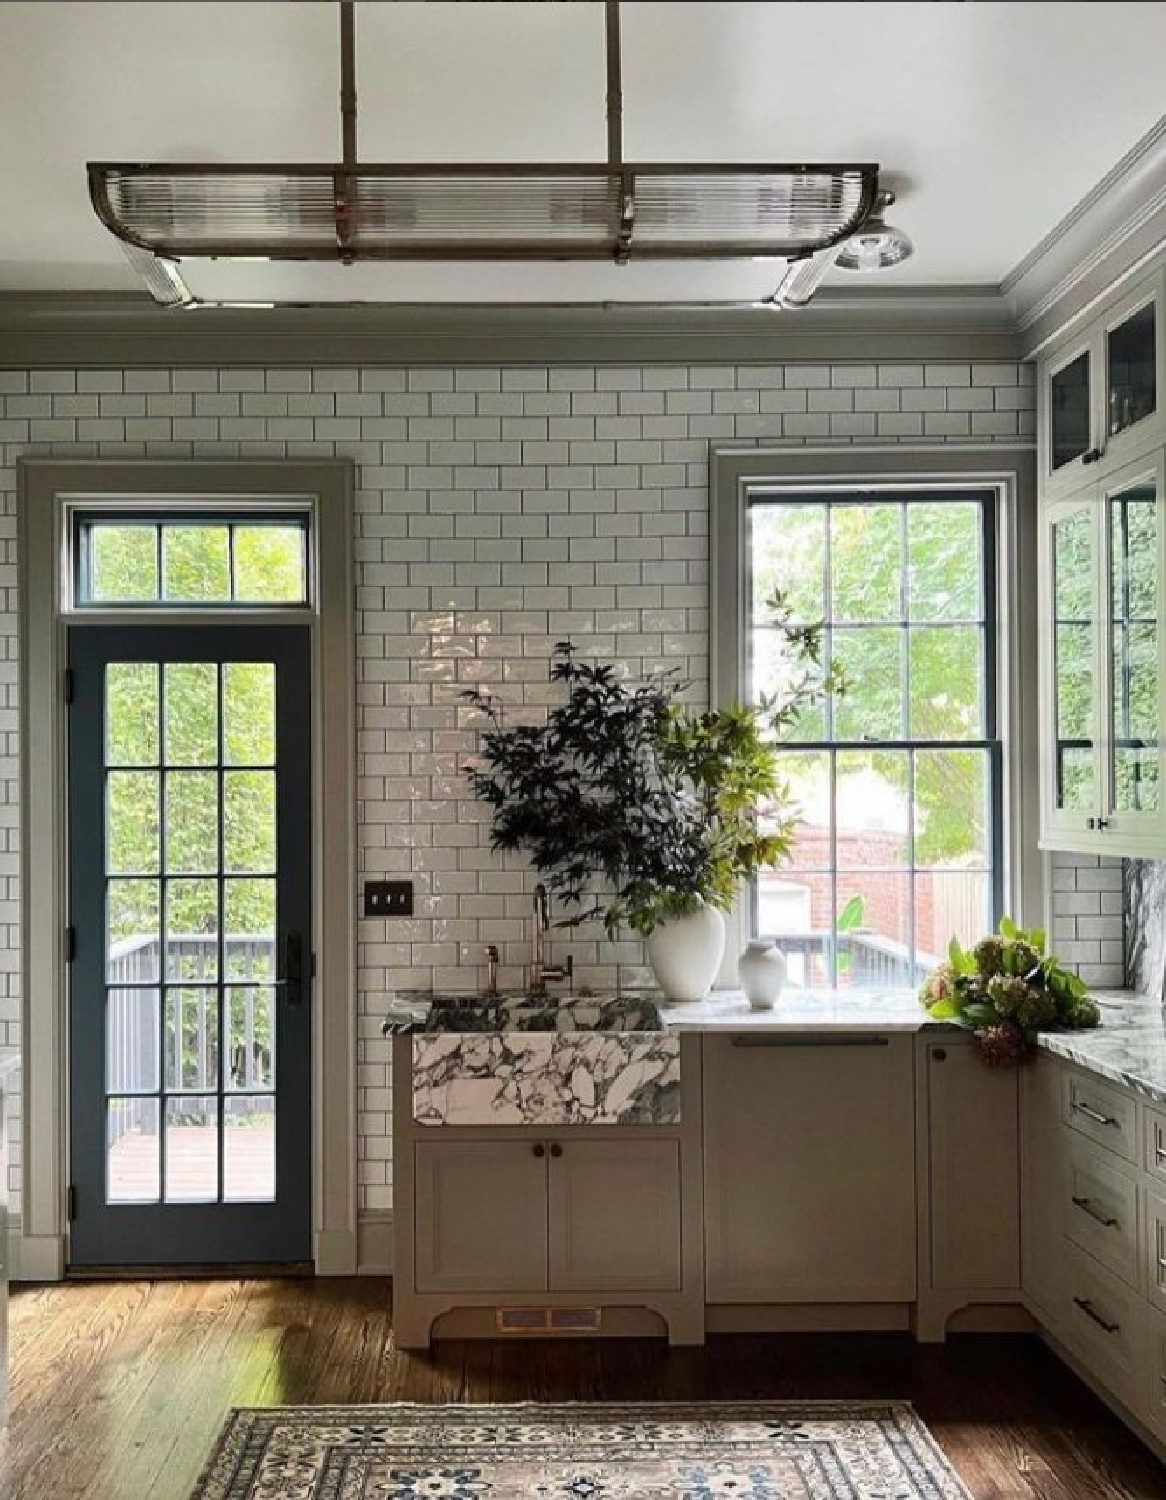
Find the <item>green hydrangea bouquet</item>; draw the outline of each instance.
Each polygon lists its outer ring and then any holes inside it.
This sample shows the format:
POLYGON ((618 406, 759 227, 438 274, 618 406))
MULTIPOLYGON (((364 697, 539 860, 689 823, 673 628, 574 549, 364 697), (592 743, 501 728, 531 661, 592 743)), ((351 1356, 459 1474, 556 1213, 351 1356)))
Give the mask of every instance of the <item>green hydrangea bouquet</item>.
POLYGON ((991 1067, 1017 1066, 1031 1054, 1037 1032, 1052 1029, 1088 1029, 1098 1026, 1101 1012, 1080 977, 1069 972, 1046 950, 1046 934, 1040 929, 1023 930, 1005 916, 997 933, 986 936, 969 950, 952 938, 947 962, 938 966, 925 982, 920 997, 934 1019, 951 1021, 970 1029, 982 1060, 991 1067))

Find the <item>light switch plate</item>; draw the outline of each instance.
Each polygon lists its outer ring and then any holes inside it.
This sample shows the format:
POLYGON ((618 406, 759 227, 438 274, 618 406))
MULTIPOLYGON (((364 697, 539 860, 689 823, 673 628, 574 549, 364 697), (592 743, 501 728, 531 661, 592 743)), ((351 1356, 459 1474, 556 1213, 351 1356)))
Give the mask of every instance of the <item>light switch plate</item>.
POLYGON ((412 880, 371 880, 365 882, 363 911, 366 918, 394 917, 412 917, 414 910, 414 887, 412 880))

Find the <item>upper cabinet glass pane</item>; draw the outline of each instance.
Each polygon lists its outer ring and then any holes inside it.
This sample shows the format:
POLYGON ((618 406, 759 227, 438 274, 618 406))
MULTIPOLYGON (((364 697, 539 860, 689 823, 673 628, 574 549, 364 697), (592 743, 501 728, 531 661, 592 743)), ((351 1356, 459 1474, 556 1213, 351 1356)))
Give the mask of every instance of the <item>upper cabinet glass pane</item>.
POLYGON ((1153 413, 1156 408, 1155 305, 1151 302, 1111 329, 1107 335, 1107 432, 1113 437, 1153 413))
POLYGON ((1160 574, 1158 567, 1158 497, 1153 482, 1145 482, 1108 496, 1107 505, 1111 567, 1108 587, 1112 685, 1109 697, 1110 791, 1111 809, 1118 812, 1155 811, 1159 806, 1159 772, 1161 729, 1159 705, 1158 636, 1160 574))
POLYGON ((178 514, 156 520, 86 518, 78 522, 75 535, 76 558, 75 607, 181 608, 255 606, 301 606, 309 602, 307 520, 286 516, 270 519, 216 517, 212 519, 178 514))
POLYGON ((1050 448, 1052 469, 1056 470, 1082 456, 1090 448, 1090 370, 1088 352, 1083 353, 1052 375, 1050 382, 1050 448))
POLYGON ((1093 590, 1094 527, 1091 512, 1082 508, 1063 517, 1053 524, 1054 666, 1056 764, 1055 788, 1057 808, 1075 812, 1094 812, 1096 803, 1095 746, 1095 612, 1093 590))

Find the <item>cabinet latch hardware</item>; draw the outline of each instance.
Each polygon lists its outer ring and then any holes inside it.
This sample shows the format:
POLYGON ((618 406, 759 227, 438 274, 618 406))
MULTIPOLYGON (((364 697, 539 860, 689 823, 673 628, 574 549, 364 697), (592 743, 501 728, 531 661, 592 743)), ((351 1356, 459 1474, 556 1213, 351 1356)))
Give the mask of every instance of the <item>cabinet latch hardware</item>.
POLYGON ((562 1145, 556 1142, 550 1146, 550 1153, 551 1157, 557 1159, 562 1157, 563 1151, 562 1145))
POLYGON ((77 1191, 75 1185, 69 1185, 67 1189, 66 1198, 66 1214, 68 1222, 75 1222, 77 1215, 77 1191))
POLYGON ((1095 447, 1086 451, 1082 456, 1082 463, 1085 465, 1090 465, 1099 461, 1102 456, 1102 449, 1095 447))
POLYGON ((1073 1296, 1073 1303, 1087 1316, 1108 1334, 1113 1334, 1120 1331, 1120 1323, 1110 1322, 1099 1314, 1093 1307, 1089 1299, 1073 1296))
POLYGON ((541 1143, 536 1143, 532 1148, 532 1153, 534 1157, 541 1159, 545 1155, 546 1147, 541 1143))

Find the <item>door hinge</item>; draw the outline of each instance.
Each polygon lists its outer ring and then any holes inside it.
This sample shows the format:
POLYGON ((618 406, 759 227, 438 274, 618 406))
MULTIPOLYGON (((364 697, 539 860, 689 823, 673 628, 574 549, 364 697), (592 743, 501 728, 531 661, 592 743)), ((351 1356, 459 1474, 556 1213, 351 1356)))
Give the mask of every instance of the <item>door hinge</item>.
POLYGON ((75 689, 75 677, 73 669, 67 667, 63 673, 63 694, 65 705, 72 705, 74 701, 75 689))
POLYGON ((66 1206, 67 1218, 70 1223, 75 1221, 77 1216, 77 1191, 75 1185, 69 1185, 67 1189, 67 1199, 66 1206))
POLYGON ((75 926, 70 925, 66 928, 65 935, 65 962, 72 963, 76 959, 77 938, 75 926))

